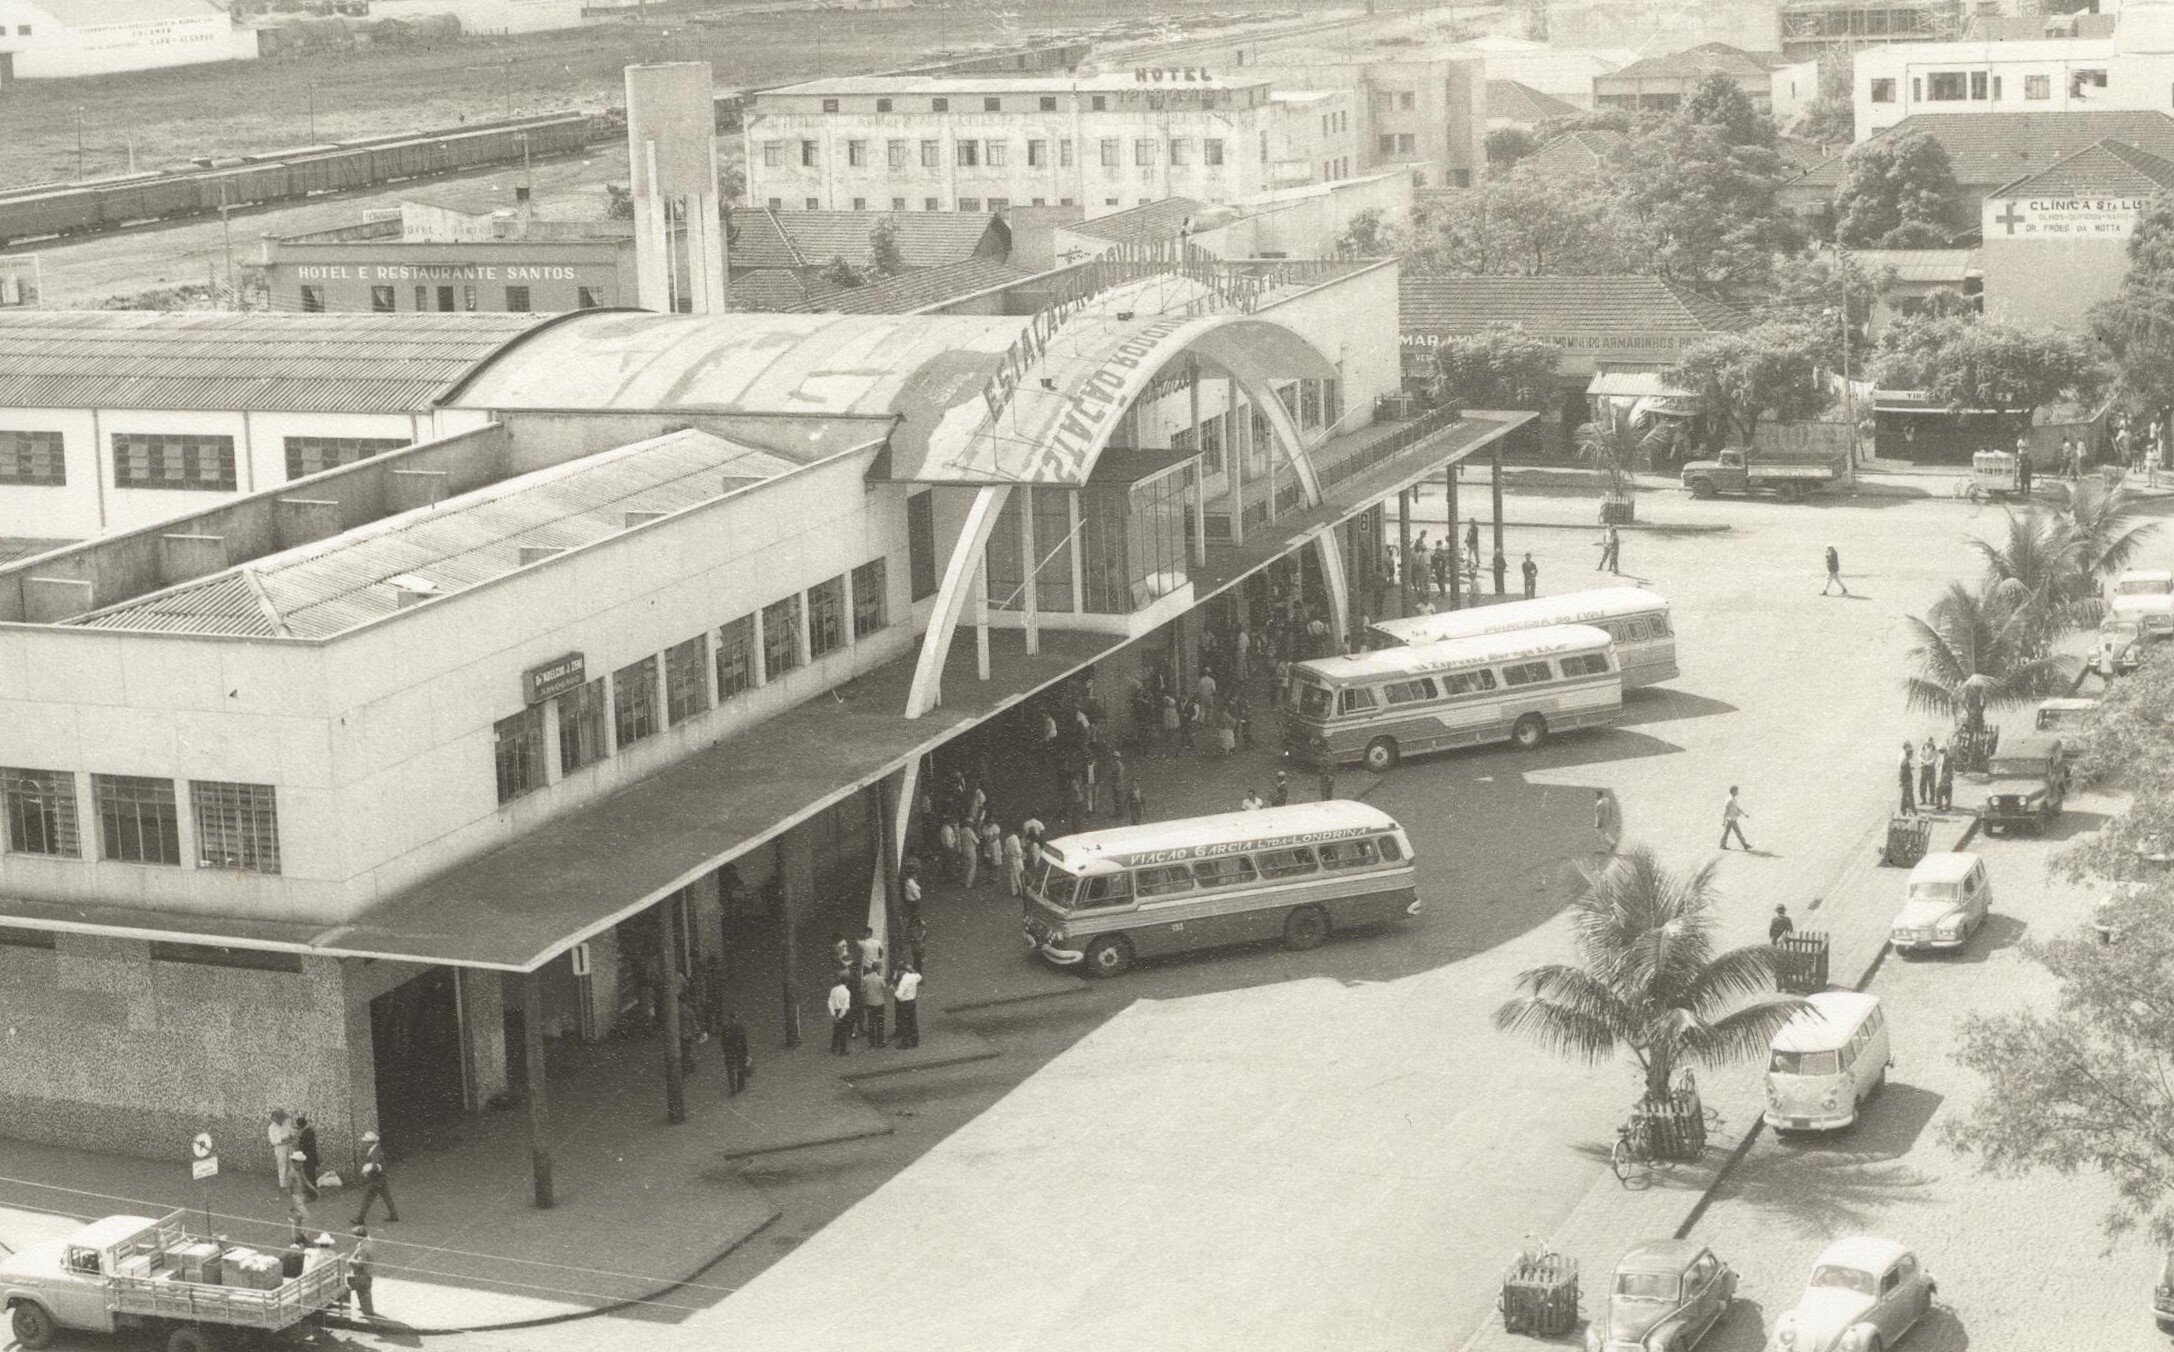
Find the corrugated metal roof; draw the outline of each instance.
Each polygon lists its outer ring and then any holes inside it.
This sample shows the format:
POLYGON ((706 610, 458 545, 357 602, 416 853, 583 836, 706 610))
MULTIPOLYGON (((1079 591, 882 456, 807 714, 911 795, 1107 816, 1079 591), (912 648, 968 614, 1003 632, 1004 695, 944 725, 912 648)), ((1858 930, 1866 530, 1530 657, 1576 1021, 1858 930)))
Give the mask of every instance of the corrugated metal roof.
POLYGON ((550 320, 527 314, 306 314, 255 312, 0 311, 0 408, 107 408, 283 412, 405 413, 428 410, 437 397, 502 345, 550 320))
POLYGON ((450 595, 519 569, 522 547, 573 549, 609 538, 626 529, 627 512, 673 513, 791 470, 797 462, 696 429, 687 429, 480 488, 430 507, 405 512, 296 549, 272 554, 200 579, 77 617, 67 624, 106 629, 255 637, 325 638, 394 613, 404 588, 450 595))
POLYGON ((1503 119, 1527 125, 1554 117, 1576 116, 1580 111, 1576 106, 1516 80, 1504 79, 1491 79, 1486 82, 1486 114, 1491 119, 1503 119))
POLYGON ((1981 252, 1975 249, 1937 249, 1905 250, 1862 249, 1849 251, 1851 260, 1869 272, 1877 273, 1883 269, 1893 269, 1896 281, 1910 283, 1961 283, 1970 277, 1982 275, 1981 252))

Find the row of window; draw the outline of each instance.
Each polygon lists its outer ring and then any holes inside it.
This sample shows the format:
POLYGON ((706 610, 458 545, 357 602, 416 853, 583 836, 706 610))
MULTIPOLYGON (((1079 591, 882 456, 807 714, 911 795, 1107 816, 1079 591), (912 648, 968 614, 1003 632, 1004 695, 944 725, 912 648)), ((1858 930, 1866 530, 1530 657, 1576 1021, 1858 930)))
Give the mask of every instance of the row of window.
MULTIPOLYGON (((601 676, 554 699, 559 733, 558 774, 562 778, 672 726, 680 725, 713 709, 710 674, 714 669, 716 706, 786 674, 807 661, 818 660, 887 626, 886 560, 880 558, 761 608, 758 615, 748 614, 665 650, 616 670, 608 680, 601 676), (613 740, 605 740, 607 711, 613 740)), ((545 762, 545 704, 539 703, 494 724, 494 753, 498 801, 502 804, 546 786, 550 779, 545 762)), ((915 567, 915 599, 920 599, 921 568, 915 567)), ((913 500, 927 510, 926 493, 913 500)))
MULTIPOLYGON (((479 290, 474 284, 458 285, 416 285, 413 289, 413 310, 417 312, 472 312, 478 310, 479 290)), ((503 288, 501 311, 512 313, 527 313, 533 310, 532 289, 525 285, 508 285, 503 288)), ((381 313, 398 312, 398 289, 391 285, 372 285, 369 310, 381 313)), ((300 308, 305 312, 323 312, 327 309, 325 287, 305 284, 300 287, 300 308)), ((599 308, 603 303, 600 292, 590 286, 576 286, 576 309, 599 308)))
MULTIPOLYGON (((114 433, 111 437, 114 485, 119 488, 230 492, 238 489, 235 438, 217 434, 114 433)), ((67 481, 62 432, 0 430, 0 484, 64 487, 67 481)), ((288 478, 296 479, 411 444, 408 438, 293 436, 282 438, 288 478)))
MULTIPOLYGON (((201 867, 271 874, 281 872, 275 786, 225 782, 187 781, 196 835, 196 864, 201 867)), ((175 866, 183 864, 175 781, 141 776, 91 774, 90 779, 98 832, 98 857, 108 861, 175 866)), ((7 849, 17 853, 70 858, 83 857, 74 772, 0 766, 0 813, 4 813, 7 849)))
MULTIPOLYGON (((1165 154, 1170 165, 1183 168, 1198 163, 1211 168, 1226 164, 1226 144, 1223 138, 1202 138, 1196 146, 1192 137, 1172 137, 1165 141, 1159 138, 1134 138, 1131 163, 1141 167, 1155 166, 1165 154)), ((936 139, 922 139, 916 144, 904 139, 889 139, 883 145, 885 167, 893 170, 942 168, 944 143, 936 139)), ((953 164, 960 168, 1009 168, 1010 142, 1000 139, 961 139, 951 142, 953 164)), ((1025 164, 1029 167, 1072 167, 1075 162, 1075 142, 1066 138, 1052 143, 1046 139, 1028 139, 1025 143, 1025 164)), ((1123 138, 1101 138, 1093 143, 1101 167, 1114 170, 1123 164, 1123 138)), ((786 168, 794 149, 783 140, 767 140, 760 145, 764 168, 786 168)), ((845 141, 846 166, 853 168, 872 167, 873 142, 863 138, 845 141)), ((822 155, 822 142, 805 138, 797 143, 797 163, 803 167, 819 167, 822 155)), ((1265 135, 1262 148, 1265 161, 1267 150, 1265 135)))
MULTIPOLYGON (((1394 836, 1385 836, 1221 856, 1214 860, 1149 867, 1091 878, 1076 900, 1076 909, 1106 908, 1197 891, 1303 877, 1320 872, 1372 867, 1402 861, 1402 847, 1394 836)), ((1067 880, 1053 871, 1047 884, 1061 889, 1067 880)))
MULTIPOLYGON (((1120 94, 1092 94, 1088 96, 1089 111, 1108 111, 1112 107, 1145 106, 1152 110, 1164 109, 1170 102, 1170 92, 1147 90, 1120 94)), ((1179 103, 1213 107, 1228 100, 1217 96, 1229 92, 1215 89, 1196 89, 1182 92, 1179 103)), ((1019 96, 1012 106, 1014 111, 1024 111, 1027 97, 1034 97, 1036 112, 1059 112, 1059 97, 1054 95, 1019 96)), ((901 103, 918 105, 920 100, 901 100, 894 97, 877 97, 872 100, 872 111, 881 115, 897 112, 901 103)), ((1007 111, 1004 96, 981 96, 980 112, 991 113, 1007 111)), ((953 112, 951 96, 932 96, 927 101, 930 113, 953 112)), ((820 102, 823 114, 837 114, 845 110, 846 99, 825 98, 820 102)), ((854 113, 865 111, 855 99, 854 113)))
MULTIPOLYGON (((1940 72, 1911 77, 1912 102, 1939 102, 2002 101, 2004 79, 1998 74, 1983 70, 1940 72)), ((2089 98, 2088 90, 2107 88, 2108 72, 2103 69, 2081 69, 2067 71, 2069 99, 2089 98)), ((2024 101, 2049 101, 2052 97, 2052 74, 2026 74, 2023 78, 2024 101)), ((1870 101, 1876 103, 1895 103, 1897 94, 1897 79, 1876 77, 1869 82, 1870 101)))
MULTIPOLYGON (((1554 668, 1546 658, 1503 665, 1498 682, 1496 670, 1484 668, 1390 681, 1378 687, 1352 686, 1338 691, 1337 712, 1341 714, 1362 713, 1380 708, 1432 702, 1442 699, 1492 692, 1499 688, 1544 684, 1556 679, 1554 668)), ((1558 660, 1563 680, 1608 673, 1609 659, 1601 653, 1567 655, 1558 660)), ((1309 685, 1298 692, 1301 712, 1317 718, 1327 713, 1327 692, 1309 685)))

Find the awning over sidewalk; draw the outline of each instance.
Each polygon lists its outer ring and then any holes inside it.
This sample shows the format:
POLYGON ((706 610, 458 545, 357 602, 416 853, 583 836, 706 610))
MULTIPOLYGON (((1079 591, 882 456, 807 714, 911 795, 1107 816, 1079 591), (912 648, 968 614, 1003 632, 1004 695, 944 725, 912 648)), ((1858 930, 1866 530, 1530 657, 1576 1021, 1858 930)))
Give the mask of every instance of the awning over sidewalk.
MULTIPOLYGON (((226 946, 529 971, 928 753, 954 737, 1119 649, 1128 639, 1044 625, 1039 655, 1025 654, 1022 634, 1002 629, 991 634, 991 680, 979 680, 971 632, 957 634, 944 676, 945 703, 918 720, 903 716, 917 654, 912 652, 553 822, 508 847, 469 861, 338 926, 174 914, 126 907, 89 908, 0 897, 0 927, 71 930, 226 946)), ((1398 429, 1367 428, 1319 449, 1327 501, 1280 515, 1272 526, 1236 545, 1211 540, 1207 565, 1193 574, 1196 602, 1204 602, 1384 498, 1484 449, 1533 415, 1473 413, 1397 444, 1398 429)))

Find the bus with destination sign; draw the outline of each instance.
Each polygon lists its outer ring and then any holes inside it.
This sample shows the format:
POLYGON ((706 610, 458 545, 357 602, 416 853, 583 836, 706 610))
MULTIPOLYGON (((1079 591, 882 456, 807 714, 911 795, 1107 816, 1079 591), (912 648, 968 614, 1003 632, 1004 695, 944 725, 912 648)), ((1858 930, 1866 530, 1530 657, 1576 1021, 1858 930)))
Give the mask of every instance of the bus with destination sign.
POLYGON ((1406 755, 1505 741, 1530 750, 1554 732, 1609 725, 1621 714, 1624 681, 1609 634, 1591 625, 1556 626, 1391 648, 1295 664, 1285 722, 1285 748, 1297 761, 1317 766, 1359 762, 1378 774, 1392 768, 1406 755))
POLYGON ((1600 628, 1612 638, 1625 690, 1670 680, 1680 674, 1668 601, 1656 593, 1637 587, 1615 587, 1374 622, 1367 631, 1371 647, 1395 647, 1573 624, 1600 628))
POLYGON ((1385 813, 1357 801, 1331 800, 1161 822, 1067 836, 1044 842, 1031 866, 1024 903, 1025 943, 1045 960, 1100 976, 1119 976, 1140 959, 1211 947, 1279 939, 1293 951, 1317 948, 1333 931, 1418 915, 1412 844, 1401 826, 1385 813))

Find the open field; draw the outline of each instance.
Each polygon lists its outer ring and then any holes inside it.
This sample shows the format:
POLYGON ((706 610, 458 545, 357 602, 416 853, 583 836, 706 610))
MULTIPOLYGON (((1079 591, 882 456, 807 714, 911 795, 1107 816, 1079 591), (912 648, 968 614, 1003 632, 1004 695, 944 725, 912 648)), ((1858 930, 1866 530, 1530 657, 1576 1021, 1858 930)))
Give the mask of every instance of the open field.
MULTIPOLYGON (((646 22, 614 21, 562 32, 466 39, 434 47, 330 52, 281 59, 63 81, 22 82, 0 94, 0 187, 75 178, 82 176, 119 172, 168 165, 194 156, 254 153, 322 141, 454 125, 461 121, 572 108, 596 108, 621 101, 623 66, 640 62, 702 60, 712 63, 720 89, 769 85, 823 75, 896 67, 940 50, 1034 41, 1141 17, 1198 18, 1209 7, 1172 0, 959 0, 941 7, 862 11, 820 10, 734 15, 735 4, 652 4, 646 22)), ((1214 0, 1218 14, 1291 8, 1290 0, 1214 0)))

